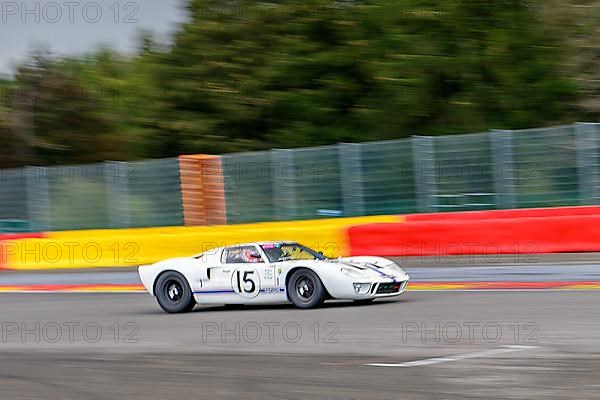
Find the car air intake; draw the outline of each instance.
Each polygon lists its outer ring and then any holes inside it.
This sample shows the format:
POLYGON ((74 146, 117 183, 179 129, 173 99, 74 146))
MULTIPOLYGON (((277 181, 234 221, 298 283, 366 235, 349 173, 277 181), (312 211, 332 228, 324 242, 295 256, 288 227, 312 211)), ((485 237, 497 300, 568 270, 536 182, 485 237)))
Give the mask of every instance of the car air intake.
POLYGON ((398 282, 393 282, 395 283, 383 283, 379 284, 376 294, 387 294, 396 293, 400 291, 402 283, 398 282))

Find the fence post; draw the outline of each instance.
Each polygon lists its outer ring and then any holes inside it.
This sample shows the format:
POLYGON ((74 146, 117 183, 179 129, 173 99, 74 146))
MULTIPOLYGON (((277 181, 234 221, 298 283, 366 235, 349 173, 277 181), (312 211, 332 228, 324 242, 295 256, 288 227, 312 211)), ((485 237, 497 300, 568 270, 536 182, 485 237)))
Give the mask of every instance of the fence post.
POLYGON ((361 145, 353 143, 340 143, 338 146, 339 160, 339 164, 341 186, 343 213, 344 216, 360 216, 365 215, 364 192, 364 183, 362 169, 362 162, 361 145))
POLYGON ((308 174, 308 171, 303 171, 294 163, 294 150, 288 149, 272 149, 271 156, 273 172, 273 188, 272 193, 273 199, 274 215, 276 220, 294 220, 297 216, 296 181, 303 172, 308 174))
POLYGON ((24 182, 26 186, 27 206, 27 212, 30 228, 36 231, 48 231, 52 229, 52 225, 50 209, 50 201, 47 172, 47 168, 43 167, 28 166, 22 169, 24 182))
POLYGON ((415 184, 417 207, 418 212, 433 212, 437 211, 437 176, 436 174, 434 137, 422 136, 413 136, 411 141, 415 184))
POLYGON ((496 207, 499 209, 508 209, 516 207, 515 168, 515 164, 513 158, 513 147, 512 140, 513 132, 509 130, 493 130, 488 133, 489 137, 490 149, 493 162, 495 169, 493 178, 496 201, 496 207))
POLYGON ((598 162, 597 151, 598 153, 598 136, 597 134, 598 124, 592 123, 575 123, 576 161, 578 181, 578 187, 579 203, 583 205, 590 204, 597 204, 600 197, 598 162))
POLYGON ((128 172, 128 163, 122 162, 106 161, 104 164, 104 171, 108 213, 109 217, 109 226, 112 228, 126 228, 131 226, 129 207, 128 172))

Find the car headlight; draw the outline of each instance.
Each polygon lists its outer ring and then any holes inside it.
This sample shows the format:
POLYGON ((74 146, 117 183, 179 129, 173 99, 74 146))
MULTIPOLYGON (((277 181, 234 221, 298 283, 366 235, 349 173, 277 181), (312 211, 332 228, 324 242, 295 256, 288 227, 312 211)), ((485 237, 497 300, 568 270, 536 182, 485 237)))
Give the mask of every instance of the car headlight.
POLYGON ((368 294, 371 287, 371 284, 369 283, 353 283, 354 290, 356 294, 368 294))

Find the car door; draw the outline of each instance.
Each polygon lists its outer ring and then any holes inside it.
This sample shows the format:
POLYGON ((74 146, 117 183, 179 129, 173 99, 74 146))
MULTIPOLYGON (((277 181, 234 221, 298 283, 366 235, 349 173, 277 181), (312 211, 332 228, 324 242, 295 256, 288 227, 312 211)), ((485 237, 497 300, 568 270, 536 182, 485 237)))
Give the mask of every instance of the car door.
POLYGON ((261 295, 273 289, 274 287, 274 268, 268 261, 264 255, 256 245, 245 245, 226 248, 223 254, 223 274, 229 276, 229 286, 239 301, 235 302, 247 303, 261 300, 261 295))

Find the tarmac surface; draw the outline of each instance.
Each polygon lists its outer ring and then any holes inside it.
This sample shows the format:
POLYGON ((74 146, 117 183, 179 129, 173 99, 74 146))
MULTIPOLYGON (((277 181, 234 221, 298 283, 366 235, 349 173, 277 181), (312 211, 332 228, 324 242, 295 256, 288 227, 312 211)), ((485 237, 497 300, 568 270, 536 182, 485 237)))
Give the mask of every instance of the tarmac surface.
MULTIPOLYGON (((577 281, 600 282, 600 263, 580 263, 567 266, 546 263, 538 264, 514 264, 496 265, 492 264, 472 266, 442 266, 433 268, 410 266, 404 268, 411 277, 411 282, 510 282, 538 282, 577 281)), ((54 272, 0 273, 0 286, 23 285, 74 285, 78 284, 95 285, 105 284, 124 285, 141 285, 137 270, 129 268, 125 269, 116 268, 107 270, 76 271, 63 270, 54 272)))
POLYGON ((473 399, 477 398, 514 399, 600 399, 600 291, 537 291, 409 291, 397 299, 360 306, 345 302, 333 302, 318 310, 300 310, 287 306, 226 308, 222 307, 198 308, 190 314, 172 315, 163 314, 150 296, 143 294, 0 294, 0 399, 144 399, 153 398, 242 399, 473 399))

